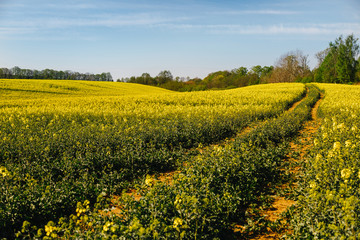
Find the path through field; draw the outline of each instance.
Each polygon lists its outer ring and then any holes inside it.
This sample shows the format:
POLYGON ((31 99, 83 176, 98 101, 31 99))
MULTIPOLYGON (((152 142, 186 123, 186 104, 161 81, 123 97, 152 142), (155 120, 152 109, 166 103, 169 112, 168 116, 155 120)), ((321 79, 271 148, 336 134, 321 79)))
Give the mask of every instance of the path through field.
MULTIPOLYGON (((226 139, 218 143, 212 144, 208 146, 201 148, 196 149, 201 156, 204 151, 220 146, 224 146, 231 143, 236 140, 235 139, 239 137, 244 136, 263 124, 268 120, 264 120, 252 123, 247 126, 237 133, 235 137, 228 139, 226 139)), ((181 170, 177 169, 177 170, 155 174, 150 177, 153 179, 157 179, 157 181, 165 182, 168 184, 172 184, 174 174, 180 173, 181 170)), ((117 200, 120 196, 114 196, 112 201, 113 205, 110 211, 112 213, 118 215, 120 214, 122 206, 117 206, 117 200)), ((306 89, 306 94, 298 101, 293 104, 286 112, 290 112, 294 110, 302 101, 307 98, 309 89, 306 89)), ((128 189, 127 194, 134 197, 138 201, 142 196, 134 189, 128 189)), ((183 166, 187 165, 186 161, 183 166)))
MULTIPOLYGON (((289 189, 292 187, 296 187, 296 178, 299 173, 300 168, 297 163, 302 162, 306 157, 309 150, 312 146, 314 137, 317 131, 320 126, 320 120, 317 115, 318 108, 324 95, 321 94, 321 96, 312 109, 311 114, 312 119, 304 124, 304 128, 300 131, 297 139, 290 143, 291 155, 289 158, 290 166, 294 166, 289 170, 294 176, 295 180, 295 184, 293 183, 286 183, 279 188, 285 189, 289 189), (289 186, 291 184, 294 186, 289 186)), ((288 208, 296 204, 296 201, 287 198, 283 196, 274 195, 272 204, 268 209, 263 212, 264 217, 271 222, 279 221, 284 224, 281 232, 275 232, 268 228, 266 232, 262 234, 254 236, 249 236, 248 240, 272 240, 279 239, 285 234, 292 234, 286 228, 286 221, 281 220, 281 214, 285 212, 288 208)))

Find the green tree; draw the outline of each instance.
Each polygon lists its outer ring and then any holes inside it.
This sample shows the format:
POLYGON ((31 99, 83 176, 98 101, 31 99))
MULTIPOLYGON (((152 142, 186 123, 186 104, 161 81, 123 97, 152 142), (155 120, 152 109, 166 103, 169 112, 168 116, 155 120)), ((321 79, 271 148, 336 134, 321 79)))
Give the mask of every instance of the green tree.
POLYGON ((360 55, 357 61, 358 62, 357 66, 358 64, 357 68, 357 72, 355 77, 355 81, 358 82, 360 81, 360 55))
POLYGON ((245 67, 239 67, 239 68, 232 70, 232 74, 233 73, 240 76, 246 76, 248 72, 248 69, 245 67))
POLYGON ((165 71, 161 71, 157 76, 156 79, 158 83, 159 84, 163 84, 169 81, 172 81, 173 80, 173 76, 170 71, 166 70, 163 70, 165 71))
POLYGON ((354 35, 350 35, 344 40, 346 41, 342 41, 338 48, 338 60, 336 64, 337 74, 338 80, 340 83, 353 82, 355 81, 355 78, 358 62, 355 57, 359 54, 359 46, 357 43, 358 39, 354 38, 354 35))
POLYGON ((156 85, 156 82, 154 78, 153 79, 149 73, 144 73, 141 75, 142 81, 145 83, 143 84, 152 85, 156 85))
POLYGON ((356 59, 359 53, 359 44, 357 43, 358 39, 352 34, 348 36, 344 40, 342 35, 334 41, 329 43, 329 48, 321 52, 316 55, 319 60, 319 68, 315 72, 315 81, 320 82, 341 83, 345 83, 354 82, 356 79, 356 75, 357 67, 359 63, 356 59), (323 56, 326 54, 325 58, 323 56))
POLYGON ((251 69, 251 72, 255 74, 260 78, 261 77, 263 68, 259 65, 255 65, 257 66, 253 66, 251 69))
POLYGON ((17 66, 16 66, 11 69, 13 77, 16 78, 20 78, 21 73, 21 69, 17 66))

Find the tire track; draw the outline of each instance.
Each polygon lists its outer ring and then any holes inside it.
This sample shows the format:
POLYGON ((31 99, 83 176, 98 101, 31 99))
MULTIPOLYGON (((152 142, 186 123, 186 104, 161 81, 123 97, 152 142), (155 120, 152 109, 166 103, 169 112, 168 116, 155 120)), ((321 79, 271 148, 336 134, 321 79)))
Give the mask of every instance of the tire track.
MULTIPOLYGON (((212 144, 208 146, 200 148, 192 149, 198 151, 200 156, 205 151, 216 148, 216 147, 225 145, 230 144, 236 140, 234 139, 244 136, 254 130, 258 127, 264 124, 268 120, 265 120, 254 123, 251 123, 247 126, 242 129, 239 133, 238 132, 234 138, 226 139, 218 143, 212 144)), ((156 181, 165 182, 171 185, 173 181, 173 176, 181 172, 181 167, 175 170, 161 173, 157 173, 150 176, 150 178, 156 181)), ((122 206, 119 206, 117 203, 120 196, 114 195, 111 201, 112 203, 111 208, 104 214, 112 214, 119 215, 121 211, 122 206)), ((282 115, 292 111, 303 101, 307 98, 309 90, 307 87, 306 93, 298 102, 293 103, 291 107, 282 113, 282 115)), ((133 196, 136 201, 140 200, 141 196, 135 189, 131 188, 126 191, 127 195, 133 196)), ((187 163, 184 162, 182 167, 186 167, 187 163)))
MULTIPOLYGON (((321 102, 324 97, 322 93, 320 93, 320 97, 313 107, 311 111, 311 119, 304 124, 304 128, 300 131, 298 138, 290 143, 291 156, 292 155, 298 156, 296 157, 289 156, 288 162, 295 165, 288 171, 293 175, 295 179, 295 183, 285 183, 278 188, 283 189, 290 189, 296 186, 296 180, 299 174, 300 168, 298 163, 302 162, 306 157, 309 150, 313 145, 313 139, 320 126, 321 122, 317 115, 319 106, 320 106, 321 102)), ((292 206, 296 206, 296 201, 289 199, 288 196, 282 196, 278 195, 270 196, 273 200, 270 207, 269 207, 264 211, 262 212, 262 216, 269 222, 273 224, 277 222, 283 225, 281 231, 274 231, 268 227, 266 232, 247 238, 249 240, 272 240, 281 239, 284 234, 291 234, 291 232, 286 228, 287 224, 286 219, 281 218, 281 214, 285 212, 292 206)))

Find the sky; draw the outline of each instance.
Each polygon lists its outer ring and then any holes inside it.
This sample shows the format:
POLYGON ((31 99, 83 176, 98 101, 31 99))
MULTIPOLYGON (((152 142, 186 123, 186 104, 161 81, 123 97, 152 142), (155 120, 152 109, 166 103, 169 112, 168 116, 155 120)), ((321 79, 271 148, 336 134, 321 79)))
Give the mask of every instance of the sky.
POLYGON ((273 65, 280 56, 290 51, 300 50, 309 57, 311 67, 315 67, 317 62, 314 54, 327 48, 329 43, 341 35, 346 36, 350 34, 360 37, 360 0, 191 0, 61 0, 0 0, 0 67, 16 67, 41 70, 47 68, 58 70, 70 70, 85 73, 95 73, 110 72, 114 79, 133 76, 139 76, 143 73, 150 73, 154 78, 160 71, 168 70, 175 76, 205 78, 209 73, 221 70, 230 70, 243 66, 249 68, 256 65, 267 66, 273 65))

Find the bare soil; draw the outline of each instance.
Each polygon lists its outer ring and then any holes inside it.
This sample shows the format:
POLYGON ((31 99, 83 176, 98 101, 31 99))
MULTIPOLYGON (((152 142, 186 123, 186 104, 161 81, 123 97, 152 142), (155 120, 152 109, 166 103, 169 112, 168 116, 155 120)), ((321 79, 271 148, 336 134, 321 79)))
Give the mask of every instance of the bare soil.
MULTIPOLYGON (((309 150, 313 145, 313 139, 320 125, 320 121, 317 115, 317 112, 323 96, 321 93, 321 96, 314 106, 311 112, 312 119, 304 124, 304 128, 300 131, 299 136, 297 140, 290 143, 291 152, 296 153, 298 157, 297 159, 290 157, 289 161, 293 162, 302 161, 306 156, 309 150)), ((271 206, 266 210, 262 213, 268 221, 274 222, 280 219, 280 215, 286 211, 290 206, 296 205, 296 201, 291 200, 284 197, 278 196, 273 196, 273 201, 271 206)), ((259 235, 248 239, 253 240, 273 240, 280 239, 285 233, 289 234, 290 233, 287 229, 282 232, 274 232, 269 229, 268 228, 268 232, 259 235)), ((290 172, 296 175, 300 171, 300 167, 295 167, 291 169, 290 168, 290 172)), ((280 188, 284 188, 291 187, 286 185, 280 186, 280 188)))

